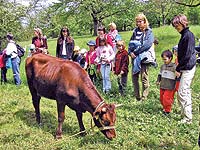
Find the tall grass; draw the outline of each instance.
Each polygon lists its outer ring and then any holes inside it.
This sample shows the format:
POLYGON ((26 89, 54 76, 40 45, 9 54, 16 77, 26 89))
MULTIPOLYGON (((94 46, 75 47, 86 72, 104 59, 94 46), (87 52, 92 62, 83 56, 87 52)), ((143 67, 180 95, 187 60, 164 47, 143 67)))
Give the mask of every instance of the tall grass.
MULTIPOLYGON (((150 81, 151 87, 149 96, 147 101, 141 102, 137 102, 133 96, 133 88, 132 88, 130 72, 129 72, 127 96, 121 98, 118 94, 116 80, 114 75, 111 75, 112 79, 112 94, 108 96, 103 94, 100 87, 97 87, 107 103, 123 103, 122 107, 117 109, 117 120, 116 124, 117 138, 112 141, 107 140, 96 127, 93 131, 88 129, 88 133, 85 137, 71 136, 79 132, 79 128, 75 113, 74 111, 66 107, 66 118, 63 127, 63 139, 59 140, 54 139, 55 130, 57 126, 57 113, 56 102, 45 98, 41 98, 41 108, 42 126, 38 126, 35 120, 35 115, 31 100, 31 96, 27 86, 24 65, 24 57, 21 66, 21 72, 22 84, 20 87, 16 87, 12 82, 13 79, 11 70, 8 70, 8 77, 9 83, 7 84, 0 85, 0 96, 1 100, 0 111, 0 149, 13 150, 11 149, 24 150, 40 149, 43 150, 69 150, 107 149, 119 149, 142 150, 146 149, 151 150, 167 149, 172 150, 189 150, 194 149, 199 150, 197 145, 199 114, 199 102, 200 95, 199 91, 200 87, 200 79, 199 78, 200 70, 198 65, 197 68, 194 80, 192 84, 193 112, 193 123, 190 125, 186 125, 178 123, 181 118, 180 108, 176 100, 176 98, 172 109, 172 113, 170 118, 163 116, 161 112, 162 108, 159 101, 159 89, 155 84, 159 68, 150 68, 150 81)), ((167 26, 153 29, 154 34, 159 40, 159 44, 156 48, 156 54, 159 66, 162 64, 160 56, 161 52, 166 49, 170 49, 178 43, 180 36, 172 27, 167 26)), ((82 48, 87 48, 86 42, 96 37, 89 36, 87 37, 76 37, 75 40, 76 45, 78 45, 82 48)), ((56 39, 48 40, 50 54, 55 55, 56 39)), ((90 128, 91 115, 89 113, 85 113, 83 119, 86 129, 90 128)), ((121 35, 127 45, 131 36, 132 32, 122 32, 121 35)), ((196 36, 200 37, 200 26, 192 26, 191 29, 196 36)), ((31 42, 29 41, 21 43, 23 46, 27 45, 31 42)))

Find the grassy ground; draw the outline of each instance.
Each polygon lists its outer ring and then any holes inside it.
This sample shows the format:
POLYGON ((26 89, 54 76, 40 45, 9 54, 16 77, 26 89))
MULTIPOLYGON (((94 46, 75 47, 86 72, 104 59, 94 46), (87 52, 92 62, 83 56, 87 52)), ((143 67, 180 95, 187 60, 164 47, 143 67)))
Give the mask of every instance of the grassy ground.
MULTIPOLYGON (((96 127, 94 131, 89 130, 90 126, 91 115, 88 113, 84 113, 84 123, 89 133, 85 137, 71 136, 78 132, 79 128, 76 117, 75 112, 66 107, 66 118, 63 127, 63 140, 55 140, 54 135, 57 124, 56 102, 42 98, 41 103, 41 114, 43 123, 41 127, 38 126, 35 120, 33 107, 31 101, 31 96, 28 89, 24 69, 24 60, 22 60, 21 69, 21 75, 23 83, 20 87, 16 87, 12 82, 13 79, 11 70, 8 71, 8 77, 9 83, 5 85, 0 85, 0 96, 1 100, 0 111, 0 149, 5 150, 10 150, 14 149, 21 150, 30 150, 34 149, 49 150, 83 150, 94 149, 103 150, 120 149, 124 150, 128 149, 133 150, 184 150, 198 150, 197 140, 199 129, 199 103, 200 95, 199 91, 200 87, 200 81, 199 76, 200 72, 200 68, 198 65, 194 80, 192 84, 193 112, 193 122, 190 126, 177 123, 181 119, 180 112, 180 108, 175 97, 172 113, 170 118, 163 116, 161 112, 162 108, 159 101, 159 89, 155 84, 159 68, 150 68, 150 82, 151 86, 148 100, 141 102, 137 102, 133 96, 130 73, 129 72, 127 96, 121 98, 117 93, 117 86, 115 77, 111 74, 112 80, 112 87, 113 94, 108 96, 103 94, 100 87, 97 87, 107 103, 120 103, 124 105, 117 109, 117 123, 116 121, 117 138, 112 141, 107 140, 99 131, 96 127)), ((158 38, 160 43, 156 48, 156 53, 159 66, 162 64, 160 56, 161 52, 166 49, 170 49, 179 42, 180 35, 171 27, 168 26, 154 29, 154 35, 158 38)), ((75 43, 82 48, 87 48, 86 42, 96 37, 89 36, 87 37, 75 37, 75 43)), ((50 40, 49 38, 48 42, 50 53, 55 56, 56 40, 50 40)), ((127 45, 131 35, 131 32, 123 32, 121 34, 127 45)), ((196 36, 200 37, 200 26, 192 26, 191 29, 196 36)), ((29 42, 23 42, 22 45, 26 45, 30 44, 30 40, 29 42)))

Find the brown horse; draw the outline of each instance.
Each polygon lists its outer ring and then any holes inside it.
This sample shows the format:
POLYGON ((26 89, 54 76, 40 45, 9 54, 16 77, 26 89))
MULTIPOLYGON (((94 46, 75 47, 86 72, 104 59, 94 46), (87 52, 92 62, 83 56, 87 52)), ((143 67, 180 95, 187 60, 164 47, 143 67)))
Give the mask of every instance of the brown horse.
POLYGON ((61 138, 62 132, 62 126, 65 116, 65 105, 66 105, 75 111, 77 117, 81 132, 85 130, 82 119, 82 113, 88 111, 92 116, 95 124, 108 139, 112 139, 116 136, 115 127, 116 115, 115 111, 116 105, 114 104, 109 104, 105 103, 88 76, 86 71, 80 67, 80 65, 71 61, 61 59, 47 55, 43 54, 33 54, 33 56, 26 59, 26 74, 29 88, 32 96, 32 100, 36 115, 36 119, 39 124, 41 123, 40 116, 40 110, 39 105, 41 97, 42 96, 47 98, 56 100, 57 104, 58 118, 58 127, 56 133, 56 138, 61 138))

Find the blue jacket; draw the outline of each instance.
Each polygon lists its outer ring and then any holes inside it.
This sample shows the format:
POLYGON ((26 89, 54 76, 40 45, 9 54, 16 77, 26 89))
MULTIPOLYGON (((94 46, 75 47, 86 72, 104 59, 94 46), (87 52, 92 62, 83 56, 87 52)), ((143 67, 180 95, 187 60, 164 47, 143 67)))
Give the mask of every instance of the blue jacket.
MULTIPOLYGON (((139 48, 135 51, 134 52, 135 55, 141 54, 142 52, 147 51, 150 49, 154 41, 154 37, 153 34, 152 29, 148 28, 145 30, 145 36, 143 32, 142 36, 139 41, 140 41, 141 44, 140 48, 139 48)), ((137 39, 136 38, 138 32, 142 32, 139 28, 135 28, 133 31, 133 34, 130 40, 139 40, 137 39)), ((130 55, 130 50, 129 53, 130 55)))

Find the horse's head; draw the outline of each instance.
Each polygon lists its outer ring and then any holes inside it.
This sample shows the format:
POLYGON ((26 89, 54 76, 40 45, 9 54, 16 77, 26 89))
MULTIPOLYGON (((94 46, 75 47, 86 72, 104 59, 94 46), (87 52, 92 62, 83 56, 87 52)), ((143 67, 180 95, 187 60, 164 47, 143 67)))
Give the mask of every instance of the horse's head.
POLYGON ((95 123, 95 124, 107 138, 111 140, 116 137, 115 124, 116 119, 116 115, 115 108, 118 106, 114 104, 107 104, 103 103, 102 105, 97 108, 93 114, 93 119, 95 123))

